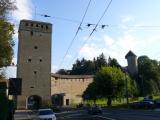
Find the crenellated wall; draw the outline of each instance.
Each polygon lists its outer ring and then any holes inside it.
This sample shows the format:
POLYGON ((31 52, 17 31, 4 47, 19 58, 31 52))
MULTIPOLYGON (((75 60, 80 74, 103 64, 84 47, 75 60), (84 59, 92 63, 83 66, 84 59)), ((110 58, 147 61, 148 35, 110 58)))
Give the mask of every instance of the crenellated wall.
POLYGON ((82 95, 83 93, 91 82, 93 82, 93 75, 64 75, 52 74, 51 77, 51 95, 60 94, 64 94, 63 99, 63 105, 66 105, 66 100, 69 99, 69 105, 78 104, 82 102, 82 95))

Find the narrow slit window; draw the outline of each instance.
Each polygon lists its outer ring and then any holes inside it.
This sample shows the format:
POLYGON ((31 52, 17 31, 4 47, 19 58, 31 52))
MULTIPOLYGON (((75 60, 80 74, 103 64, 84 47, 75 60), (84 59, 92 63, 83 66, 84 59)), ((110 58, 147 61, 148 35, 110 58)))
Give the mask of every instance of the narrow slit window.
POLYGON ((38 49, 38 46, 34 46, 34 49, 38 49))
POLYGON ((26 23, 25 26, 28 26, 28 23, 26 23))
POLYGON ((42 62, 42 59, 38 60, 41 62, 42 62))
POLYGON ((48 30, 48 26, 46 24, 46 30, 48 30))
POLYGON ((37 74, 37 71, 34 71, 34 74, 37 74))
POLYGON ((31 30, 30 35, 33 36, 33 31, 32 32, 31 30))
POLYGON ((28 61, 29 62, 33 61, 29 58, 28 61))

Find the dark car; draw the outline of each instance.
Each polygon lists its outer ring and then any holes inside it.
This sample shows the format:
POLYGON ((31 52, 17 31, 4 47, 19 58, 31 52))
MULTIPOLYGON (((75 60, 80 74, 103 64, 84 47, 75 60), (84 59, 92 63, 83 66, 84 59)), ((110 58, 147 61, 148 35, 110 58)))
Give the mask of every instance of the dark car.
POLYGON ((95 106, 88 108, 88 114, 94 115, 101 114, 102 114, 102 110, 101 107, 95 106))
POLYGON ((143 101, 131 103, 130 106, 131 108, 136 109, 154 109, 155 108, 155 104, 154 101, 144 100, 143 101))

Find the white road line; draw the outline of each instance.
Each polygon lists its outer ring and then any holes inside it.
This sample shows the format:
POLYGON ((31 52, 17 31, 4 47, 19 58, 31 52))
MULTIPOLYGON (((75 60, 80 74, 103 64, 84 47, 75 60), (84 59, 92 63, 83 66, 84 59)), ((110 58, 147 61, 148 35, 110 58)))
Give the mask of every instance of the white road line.
POLYGON ((104 118, 102 119, 111 120, 117 120, 112 118, 107 117, 103 117, 103 116, 96 115, 95 117, 104 118))

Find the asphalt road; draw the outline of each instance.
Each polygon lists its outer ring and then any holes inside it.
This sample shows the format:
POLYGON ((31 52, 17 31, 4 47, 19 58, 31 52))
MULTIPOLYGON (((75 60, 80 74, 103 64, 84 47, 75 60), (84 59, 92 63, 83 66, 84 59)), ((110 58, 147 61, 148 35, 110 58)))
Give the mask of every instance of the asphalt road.
POLYGON ((37 112, 29 110, 16 110, 14 116, 14 120, 33 120, 38 118, 37 112))
POLYGON ((119 110, 115 109, 105 109, 104 111, 103 109, 103 114, 101 115, 91 115, 87 114, 87 112, 83 110, 79 111, 68 112, 60 113, 56 114, 57 118, 57 120, 160 120, 160 111, 150 110, 128 110, 122 109, 124 110, 120 109, 119 110))

